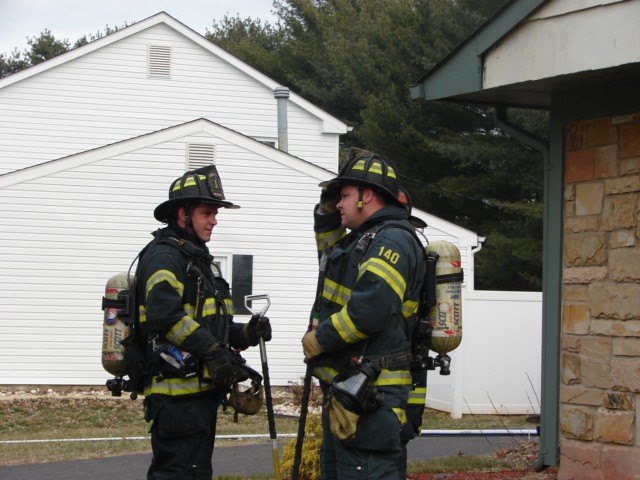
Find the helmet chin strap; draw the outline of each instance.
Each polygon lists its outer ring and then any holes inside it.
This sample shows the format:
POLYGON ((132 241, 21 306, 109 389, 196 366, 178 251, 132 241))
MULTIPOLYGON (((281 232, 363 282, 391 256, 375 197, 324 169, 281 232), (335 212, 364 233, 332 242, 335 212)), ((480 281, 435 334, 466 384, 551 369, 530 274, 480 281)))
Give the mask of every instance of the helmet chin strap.
POLYGON ((188 204, 184 206, 185 218, 185 228, 190 235, 192 235, 195 233, 193 223, 191 216, 191 205, 188 204))
POLYGON ((358 189, 358 200, 356 205, 359 210, 361 210, 364 208, 364 204, 363 197, 364 188, 360 187, 358 189))

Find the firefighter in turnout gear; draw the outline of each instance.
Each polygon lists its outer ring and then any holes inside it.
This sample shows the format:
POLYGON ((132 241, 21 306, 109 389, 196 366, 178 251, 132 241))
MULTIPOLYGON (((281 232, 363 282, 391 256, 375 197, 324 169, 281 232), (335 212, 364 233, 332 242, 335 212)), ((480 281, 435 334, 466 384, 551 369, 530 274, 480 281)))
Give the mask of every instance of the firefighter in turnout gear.
POLYGON ((319 253, 321 278, 309 330, 302 338, 304 361, 313 367, 313 375, 319 380, 324 396, 322 417, 323 433, 320 463, 322 479, 400 479, 399 463, 402 453, 400 430, 406 420, 405 411, 411 386, 411 339, 423 276, 421 268, 423 256, 422 247, 414 236, 407 210, 399 203, 397 173, 390 161, 370 152, 352 149, 337 177, 319 185, 324 188, 314 214, 316 239, 319 253))
POLYGON ((135 286, 139 301, 140 328, 145 344, 145 364, 151 366, 144 378, 144 409, 150 432, 153 455, 147 476, 148 480, 169 479, 211 479, 217 410, 233 383, 252 377, 253 370, 246 366, 238 351, 258 344, 260 339, 271 340, 271 327, 267 318, 253 318, 247 323, 234 323, 229 286, 219 273, 206 245, 217 222, 216 216, 220 208, 240 208, 225 198, 215 165, 187 172, 172 183, 169 190, 169 199, 156 207, 153 217, 169 225, 154 232, 154 238, 142 252, 136 274, 135 286))

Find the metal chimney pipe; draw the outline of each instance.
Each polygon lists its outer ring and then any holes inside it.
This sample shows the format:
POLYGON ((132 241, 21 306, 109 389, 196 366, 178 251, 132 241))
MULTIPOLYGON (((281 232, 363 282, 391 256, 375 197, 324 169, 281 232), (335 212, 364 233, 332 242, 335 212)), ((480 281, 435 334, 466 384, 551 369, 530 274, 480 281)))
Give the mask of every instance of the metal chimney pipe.
POLYGON ((277 100, 277 111, 278 133, 278 145, 279 149, 285 152, 288 152, 288 137, 287 114, 287 100, 289 97, 289 89, 286 87, 276 87, 274 90, 274 96, 277 100))

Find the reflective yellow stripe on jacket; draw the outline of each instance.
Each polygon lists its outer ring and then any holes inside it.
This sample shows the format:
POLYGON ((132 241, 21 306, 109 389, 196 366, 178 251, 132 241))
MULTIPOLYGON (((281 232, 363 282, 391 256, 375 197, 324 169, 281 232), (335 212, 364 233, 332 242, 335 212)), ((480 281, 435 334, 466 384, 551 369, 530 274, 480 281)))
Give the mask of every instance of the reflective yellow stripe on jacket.
POLYGON ((327 232, 320 233, 316 232, 315 237, 317 247, 318 251, 323 251, 327 247, 332 247, 336 245, 342 238, 346 236, 346 232, 344 228, 340 227, 341 228, 334 229, 327 232))
POLYGON ((347 308, 343 307, 340 311, 330 316, 330 319, 334 328, 345 343, 350 344, 362 341, 368 338, 368 335, 358 330, 350 317, 347 313, 347 308))
POLYGON ((408 318, 413 315, 417 313, 418 306, 418 302, 413 300, 406 300, 402 305, 401 312, 404 318, 408 318))
POLYGON ((144 387, 144 395, 159 394, 173 396, 189 395, 206 391, 213 389, 211 384, 200 382, 197 376, 186 378, 164 378, 160 380, 155 376, 153 376, 151 385, 144 387))
POLYGON ((179 346, 197 329, 200 325, 189 316, 184 316, 177 322, 173 326, 170 330, 166 333, 165 338, 172 343, 179 346))
POLYGON ((387 386, 410 385, 412 384, 412 379, 411 374, 409 370, 393 370, 381 369, 380 374, 377 379, 374 383, 374 385, 379 386, 387 386))
POLYGON ((398 408, 392 408, 392 410, 396 415, 401 425, 405 424, 407 421, 406 413, 404 409, 398 408))
POLYGON ((417 387, 410 391, 408 399, 408 404, 413 405, 424 405, 426 401, 426 397, 427 387, 417 387))
POLYGON ((323 288, 322 296, 326 299, 341 306, 345 306, 349 300, 351 296, 351 289, 339 284, 331 279, 325 278, 323 288))
POLYGON ((340 373, 336 369, 329 367, 317 367, 313 369, 313 375, 320 380, 330 385, 337 374, 340 373))
POLYGON ((358 274, 358 280, 365 272, 369 272, 378 276, 385 281, 401 300, 404 298, 406 287, 406 281, 400 273, 387 262, 378 258, 371 258, 362 264, 358 274))
MULTIPOLYGON (((389 386, 412 385, 412 378, 409 370, 395 370, 381 369, 380 374, 373 384, 376 386, 389 386)), ((336 375, 339 373, 336 369, 329 367, 317 367, 313 369, 313 375, 320 380, 326 383, 331 384, 336 375)))
POLYGON ((159 270, 152 275, 151 275, 147 281, 146 286, 146 295, 148 296, 149 292, 153 289, 155 285, 164 281, 168 282, 178 293, 182 297, 184 290, 184 285, 178 281, 174 273, 168 270, 159 270))

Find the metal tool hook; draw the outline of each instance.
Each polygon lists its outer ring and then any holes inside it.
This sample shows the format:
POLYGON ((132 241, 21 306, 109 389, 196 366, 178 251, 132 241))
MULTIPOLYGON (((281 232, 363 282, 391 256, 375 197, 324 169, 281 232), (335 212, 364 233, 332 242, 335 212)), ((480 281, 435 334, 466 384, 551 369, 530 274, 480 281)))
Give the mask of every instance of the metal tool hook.
POLYGON ((258 294, 254 295, 245 295, 245 307, 254 315, 258 315, 260 318, 264 316, 271 304, 269 294, 258 294), (260 309, 256 308, 256 303, 261 301, 266 301, 266 305, 265 305, 260 309))

